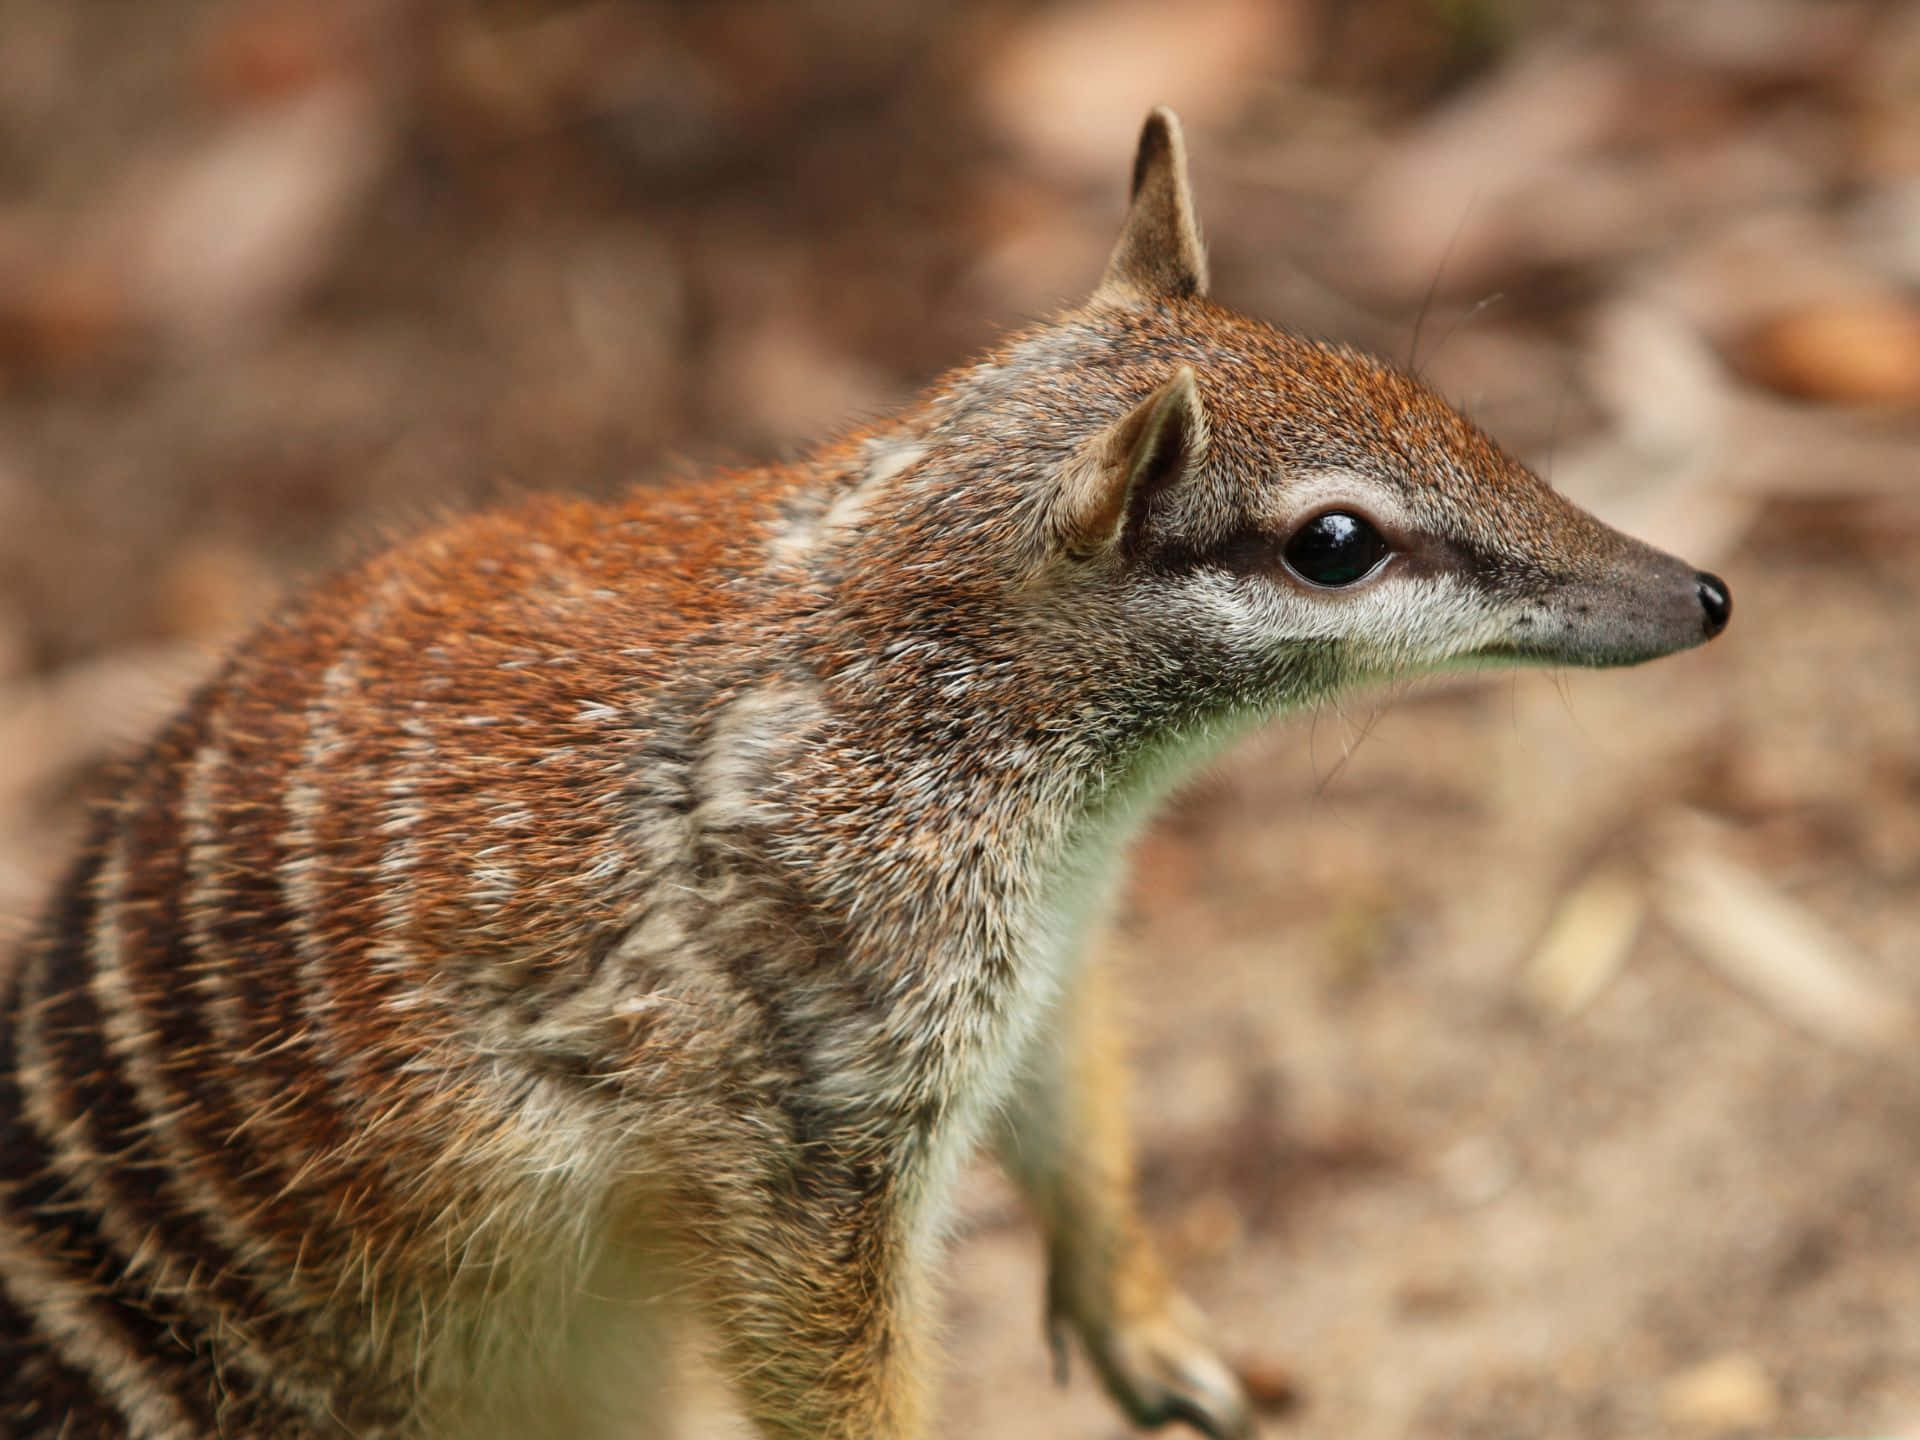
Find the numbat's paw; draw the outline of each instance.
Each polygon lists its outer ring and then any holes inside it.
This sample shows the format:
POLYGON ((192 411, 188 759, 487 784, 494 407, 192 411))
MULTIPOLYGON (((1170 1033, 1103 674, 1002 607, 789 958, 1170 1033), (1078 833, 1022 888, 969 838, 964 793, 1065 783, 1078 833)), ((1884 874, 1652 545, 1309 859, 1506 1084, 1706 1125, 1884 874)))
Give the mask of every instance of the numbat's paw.
MULTIPOLYGON (((1096 1334, 1083 1329, 1082 1337, 1106 1387, 1134 1422, 1150 1428, 1182 1420, 1216 1440, 1246 1440, 1255 1433, 1250 1406, 1240 1381, 1215 1351, 1197 1308, 1175 1295, 1158 1313, 1096 1334)), ((1055 1334, 1056 1353, 1064 1357, 1064 1337, 1055 1334)))

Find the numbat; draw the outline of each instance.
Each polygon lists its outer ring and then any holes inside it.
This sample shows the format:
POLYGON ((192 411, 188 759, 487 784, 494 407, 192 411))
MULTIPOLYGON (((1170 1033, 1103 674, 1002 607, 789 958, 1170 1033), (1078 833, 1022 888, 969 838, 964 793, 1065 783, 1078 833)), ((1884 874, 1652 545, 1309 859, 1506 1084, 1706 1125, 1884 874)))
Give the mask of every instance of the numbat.
POLYGON ((1162 793, 1236 731, 1349 686, 1451 664, 1633 664, 1701 643, 1727 623, 1727 587, 1574 509, 1418 383, 1358 353, 1295 338, 1211 304, 1176 120, 1155 111, 1141 136, 1126 227, 1091 302, 944 379, 910 409, 798 461, 599 504, 546 499, 448 524, 320 584, 243 647, 135 763, 5 982, 0 1014, 0 1433, 14 1437, 572 1437, 670 1434, 672 1336, 699 1334, 763 1435, 854 1440, 925 1433, 934 1269, 955 1172, 978 1142, 994 1145, 1046 1230, 1052 1335, 1075 1338, 1128 1415, 1238 1437, 1251 1429, 1243 1393, 1164 1270, 1134 1208, 1117 1048, 1083 944, 1112 890, 1125 843, 1162 793))

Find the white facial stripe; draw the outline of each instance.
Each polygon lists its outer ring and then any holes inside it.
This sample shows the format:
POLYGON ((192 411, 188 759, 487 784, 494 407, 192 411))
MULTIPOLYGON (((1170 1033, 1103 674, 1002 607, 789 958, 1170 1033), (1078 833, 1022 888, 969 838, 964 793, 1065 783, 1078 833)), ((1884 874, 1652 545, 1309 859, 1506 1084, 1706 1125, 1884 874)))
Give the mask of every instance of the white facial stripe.
POLYGON ((1250 652, 1269 647, 1320 641, 1339 643, 1353 671, 1382 678, 1415 673, 1503 639, 1509 627, 1503 611, 1463 577, 1432 573, 1414 574, 1390 569, 1377 578, 1348 590, 1314 592, 1262 576, 1234 576, 1221 571, 1197 572, 1186 587, 1190 601, 1217 631, 1227 634, 1232 649, 1250 652))
POLYGON ((1419 528, 1401 498, 1389 487, 1355 471, 1331 470, 1289 474, 1282 485, 1265 487, 1259 495, 1253 518, 1261 528, 1275 534, 1286 534, 1316 514, 1335 509, 1347 509, 1359 513, 1385 531, 1407 533, 1419 528))

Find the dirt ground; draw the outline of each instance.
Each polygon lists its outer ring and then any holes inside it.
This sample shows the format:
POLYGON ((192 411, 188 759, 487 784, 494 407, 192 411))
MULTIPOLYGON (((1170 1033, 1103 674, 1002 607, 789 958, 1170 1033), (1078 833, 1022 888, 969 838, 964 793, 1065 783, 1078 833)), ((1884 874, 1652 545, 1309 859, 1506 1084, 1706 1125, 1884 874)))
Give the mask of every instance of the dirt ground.
MULTIPOLYGON (((603 492, 689 466, 778 455, 893 403, 1000 333, 1083 294, 1111 244, 1138 119, 1154 100, 1183 110, 1219 298, 1296 329, 1357 342, 1410 364, 1583 504, 1729 578, 1736 616, 1716 645, 1636 672, 1476 677, 1352 700, 1254 738, 1182 798, 1139 848, 1128 898, 1101 950, 1132 996, 1146 1201, 1186 1284, 1267 1399, 1266 1433, 1300 1439, 1920 1435, 1920 641, 1920 7, 1860 1, 1265 0, 904 6, 869 0, 652 5, 418 0, 0 0, 0 913, 21 924, 55 870, 104 756, 133 741, 285 586, 427 514, 529 487, 603 492)), ((1111 1437, 1125 1432, 1081 1365, 1056 1389, 1040 1337, 1038 1244, 1002 1183, 983 1171, 962 1205, 953 1258, 944 1435, 1111 1437)))

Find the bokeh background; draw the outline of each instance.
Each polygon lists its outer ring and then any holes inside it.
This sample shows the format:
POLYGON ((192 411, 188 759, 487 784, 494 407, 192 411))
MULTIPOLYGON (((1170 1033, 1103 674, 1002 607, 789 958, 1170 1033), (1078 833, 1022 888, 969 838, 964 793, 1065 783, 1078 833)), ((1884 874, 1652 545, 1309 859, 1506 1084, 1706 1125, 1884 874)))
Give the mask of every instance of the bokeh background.
MULTIPOLYGON (((285 587, 431 515, 530 487, 603 493, 690 466, 776 456, 890 406, 997 335, 1084 295, 1116 233, 1134 134, 1149 102, 1183 111, 1221 299, 1299 330, 1360 343, 1416 368, 1568 493, 1731 581, 1736 619, 1715 646, 1632 673, 1460 678, 1328 708, 1245 744, 1151 832, 1104 952, 1134 997, 1144 1187, 1152 1218, 1284 1437, 1920 1434, 1920 1103, 1913 1018, 1920 983, 1920 7, 1857 0, 1138 0, 954 5, 814 0, 669 5, 399 0, 0 0, 0 914, 16 930, 55 871, 104 757, 131 744, 285 587)), ((1057 1390, 1040 1340, 1038 1247, 1009 1192, 984 1170, 969 1187, 955 1238, 943 1434, 1114 1437, 1124 1429, 1081 1368, 1057 1390)))

